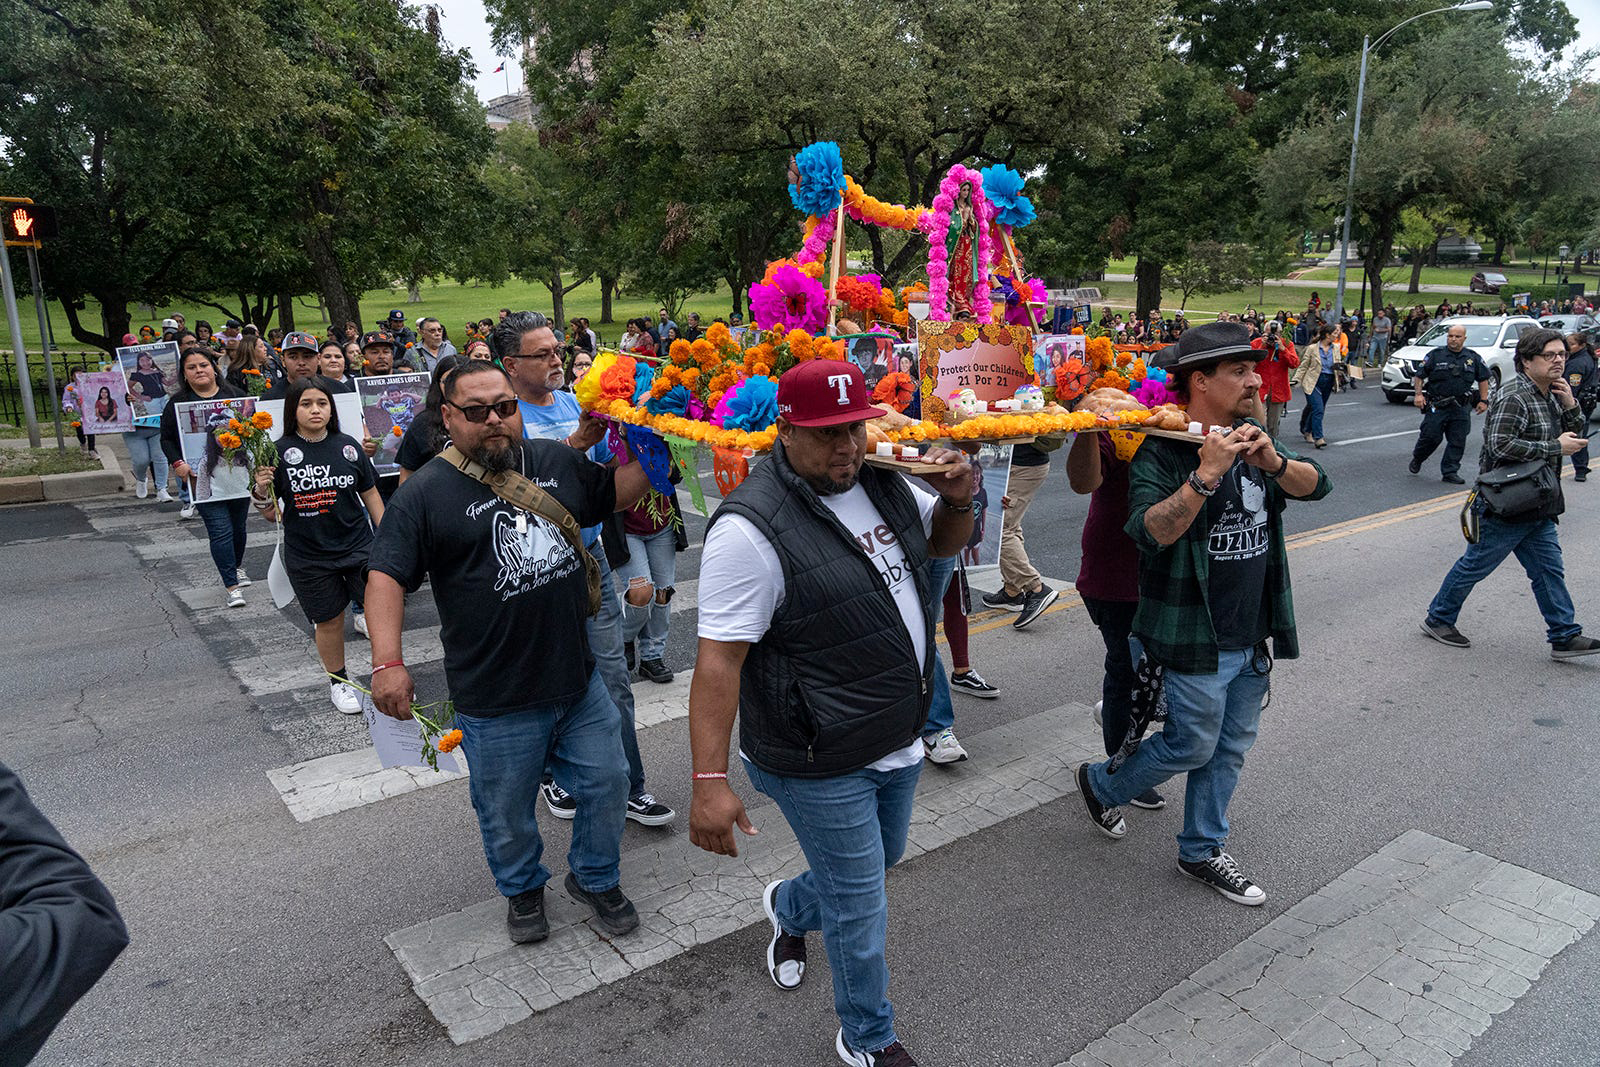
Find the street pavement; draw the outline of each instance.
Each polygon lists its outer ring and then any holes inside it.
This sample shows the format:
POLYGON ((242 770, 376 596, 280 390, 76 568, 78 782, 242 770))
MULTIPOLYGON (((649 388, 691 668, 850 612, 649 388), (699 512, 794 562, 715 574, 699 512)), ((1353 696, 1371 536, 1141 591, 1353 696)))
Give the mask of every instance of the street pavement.
MULTIPOLYGON (((1460 489, 1404 470, 1419 417, 1368 386, 1333 397, 1323 451, 1334 494, 1286 513, 1303 657, 1275 664, 1270 702, 1233 806, 1231 850, 1270 893, 1265 907, 1241 909, 1180 876, 1174 865, 1182 792, 1171 782, 1165 812, 1129 811, 1129 838, 1110 843, 1086 822, 1069 768, 1094 752, 1102 647, 1071 589, 1086 501, 1069 493, 1059 458, 1025 525, 1032 559, 1066 594, 1024 633, 1001 612, 973 616, 972 661, 1003 694, 989 703, 957 697, 957 730, 974 757, 956 768, 925 768, 908 858, 890 875, 890 960, 899 1034, 923 1064, 1325 1063, 1593 1064, 1600 1061, 1600 941, 1587 935, 1600 909, 1600 831, 1584 799, 1600 747, 1600 661, 1552 663, 1526 579, 1511 561, 1475 591, 1460 621, 1475 647, 1463 653, 1426 641, 1416 625, 1459 549, 1460 489)), ((779 813, 734 772, 760 833, 736 860, 717 860, 688 846, 686 683, 636 685, 649 786, 681 815, 668 829, 627 828, 624 870, 646 928, 613 944, 598 937, 559 891, 569 827, 545 818, 554 935, 546 944, 514 948, 499 938, 500 911, 463 781, 375 771, 361 723, 330 709, 302 616, 273 609, 265 590, 269 530, 252 525, 246 609, 225 610, 198 522, 179 523, 174 508, 128 499, 0 510, 8 627, 0 651, 0 754, 118 896, 133 944, 64 1023, 38 1061, 51 1065, 282 1064, 818 1065, 835 1062, 829 978, 819 937, 803 989, 781 994, 766 976, 758 887, 799 862, 779 813)), ((1600 485, 1568 482, 1562 537, 1578 616, 1598 631, 1600 485)), ((427 593, 410 598, 406 628, 422 698, 443 697, 435 612, 427 593)), ((692 669, 695 584, 704 519, 691 517, 667 662, 692 669)), ((365 642, 351 637, 351 665, 365 663, 365 642)))

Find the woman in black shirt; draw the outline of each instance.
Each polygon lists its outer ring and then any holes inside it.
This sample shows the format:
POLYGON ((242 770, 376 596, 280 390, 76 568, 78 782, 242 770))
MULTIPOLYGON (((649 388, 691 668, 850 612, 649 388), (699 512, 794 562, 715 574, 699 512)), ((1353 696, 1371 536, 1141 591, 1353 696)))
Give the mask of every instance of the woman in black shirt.
POLYGON ((341 433, 333 399, 337 384, 320 375, 300 379, 290 386, 284 405, 283 435, 278 442, 278 466, 258 468, 251 500, 270 522, 283 515, 283 561, 306 618, 312 623, 319 656, 330 679, 330 698, 336 710, 348 715, 361 711, 360 693, 348 682, 345 657, 345 609, 361 598, 373 528, 381 521, 384 507, 377 489, 377 473, 358 440, 341 433))

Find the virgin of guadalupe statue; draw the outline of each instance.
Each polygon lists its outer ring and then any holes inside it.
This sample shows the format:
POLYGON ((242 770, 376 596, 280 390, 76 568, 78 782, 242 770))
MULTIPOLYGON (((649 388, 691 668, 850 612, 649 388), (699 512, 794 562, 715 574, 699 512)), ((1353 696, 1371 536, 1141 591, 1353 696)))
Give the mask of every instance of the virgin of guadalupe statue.
POLYGON ((974 283, 978 275, 976 234, 977 230, 976 214, 971 199, 971 183, 962 182, 950 219, 950 225, 946 240, 950 301, 953 311, 971 312, 974 283))

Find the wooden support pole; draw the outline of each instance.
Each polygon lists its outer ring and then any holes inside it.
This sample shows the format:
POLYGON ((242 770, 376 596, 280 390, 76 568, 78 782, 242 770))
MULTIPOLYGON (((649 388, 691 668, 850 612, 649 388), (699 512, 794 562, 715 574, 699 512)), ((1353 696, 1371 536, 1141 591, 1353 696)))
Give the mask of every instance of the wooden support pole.
MULTIPOLYGON (((1013 273, 1013 283, 1015 284, 1023 281, 1021 266, 1010 231, 1006 229, 1001 230, 1013 273)), ((1030 303, 1024 302, 1027 312, 1030 328, 1037 330, 1041 328, 1035 317, 1034 310, 1030 303)))
POLYGON ((828 336, 834 336, 836 331, 837 309, 835 302, 837 298, 837 284, 840 276, 844 255, 844 234, 845 212, 842 194, 837 212, 833 242, 831 268, 828 289, 828 336))

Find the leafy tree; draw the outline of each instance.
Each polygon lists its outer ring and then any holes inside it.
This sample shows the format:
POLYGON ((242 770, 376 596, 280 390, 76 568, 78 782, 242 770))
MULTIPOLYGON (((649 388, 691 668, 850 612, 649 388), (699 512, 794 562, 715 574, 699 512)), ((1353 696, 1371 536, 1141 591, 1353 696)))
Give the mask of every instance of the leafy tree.
POLYGON ((1249 280, 1249 248, 1241 244, 1226 244, 1213 240, 1190 242, 1182 257, 1165 267, 1166 276, 1181 292, 1180 310, 1186 308, 1187 300, 1193 295, 1213 295, 1241 290, 1249 280))

